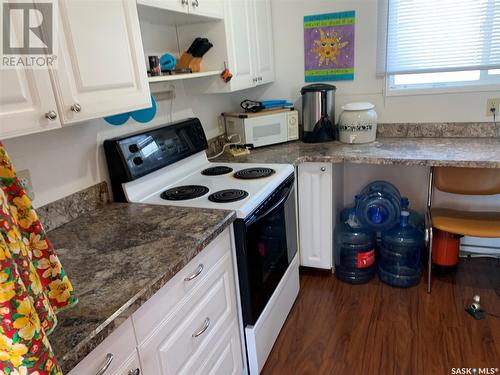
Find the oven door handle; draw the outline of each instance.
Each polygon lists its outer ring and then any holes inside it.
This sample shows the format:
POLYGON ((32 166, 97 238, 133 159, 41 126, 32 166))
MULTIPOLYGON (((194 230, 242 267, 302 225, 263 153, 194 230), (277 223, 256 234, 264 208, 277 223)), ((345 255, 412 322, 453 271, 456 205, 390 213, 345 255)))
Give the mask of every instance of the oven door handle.
POLYGON ((251 219, 247 222, 246 223, 247 226, 251 225, 257 222, 271 213, 283 205, 286 201, 290 195, 291 191, 293 190, 291 186, 281 199, 279 199, 279 201, 260 215, 256 217, 251 219))

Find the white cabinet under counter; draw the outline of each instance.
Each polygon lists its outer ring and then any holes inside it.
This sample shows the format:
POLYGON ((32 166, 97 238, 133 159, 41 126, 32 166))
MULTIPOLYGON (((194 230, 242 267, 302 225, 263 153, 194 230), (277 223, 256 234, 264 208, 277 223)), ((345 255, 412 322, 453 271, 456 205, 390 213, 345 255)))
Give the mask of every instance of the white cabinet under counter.
POLYGON ((298 165, 298 196, 300 259, 301 266, 325 269, 333 269, 333 229, 336 223, 336 213, 343 204, 343 165, 324 162, 307 162, 298 165))
POLYGON ((236 289, 230 233, 226 230, 176 275, 132 316, 138 342, 138 349, 143 369, 146 374, 166 375, 171 374, 193 374, 204 368, 203 373, 218 373, 211 371, 220 365, 218 360, 213 361, 214 358, 221 358, 225 364, 225 374, 241 374, 243 370, 243 355, 236 295, 236 289))
POLYGON ((139 375, 144 374, 140 365, 135 343, 135 336, 131 317, 129 318, 110 335, 89 354, 75 367, 70 371, 68 375, 94 375, 98 374, 107 375, 139 375))

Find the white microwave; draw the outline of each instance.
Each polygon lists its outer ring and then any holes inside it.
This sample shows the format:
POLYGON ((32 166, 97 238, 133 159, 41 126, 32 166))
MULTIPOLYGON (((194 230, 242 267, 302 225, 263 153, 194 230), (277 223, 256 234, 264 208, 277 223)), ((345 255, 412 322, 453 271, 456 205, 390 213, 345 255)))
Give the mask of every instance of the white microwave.
POLYGON ((255 147, 260 147, 299 139, 299 129, 298 112, 295 110, 284 110, 277 112, 278 111, 254 113, 225 113, 224 116, 227 136, 235 134, 239 135, 242 143, 247 144, 251 144, 255 147))

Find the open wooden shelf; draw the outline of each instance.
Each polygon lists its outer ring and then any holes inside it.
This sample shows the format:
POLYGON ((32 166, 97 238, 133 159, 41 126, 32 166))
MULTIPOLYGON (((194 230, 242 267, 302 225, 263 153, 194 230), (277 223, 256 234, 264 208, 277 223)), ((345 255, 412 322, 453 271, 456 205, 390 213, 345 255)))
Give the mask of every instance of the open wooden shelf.
POLYGON ((220 75, 221 71, 217 70, 218 71, 208 71, 195 73, 191 73, 171 75, 165 75, 148 77, 148 79, 149 83, 153 83, 160 82, 180 80, 188 79, 192 79, 196 78, 213 76, 220 75))

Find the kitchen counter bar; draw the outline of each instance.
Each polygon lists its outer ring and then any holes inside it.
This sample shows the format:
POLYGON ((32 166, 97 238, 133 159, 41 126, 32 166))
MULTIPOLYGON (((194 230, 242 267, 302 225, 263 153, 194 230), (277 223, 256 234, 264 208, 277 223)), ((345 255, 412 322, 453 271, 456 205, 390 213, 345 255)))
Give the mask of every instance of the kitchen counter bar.
POLYGON ((66 374, 178 272, 219 234, 234 221, 236 215, 232 211, 117 203, 113 203, 84 215, 49 232, 48 235, 77 293, 79 300, 78 305, 58 313, 58 325, 49 338, 57 358, 66 374))
POLYGON ((300 141, 264 147, 252 150, 250 155, 235 158, 228 155, 222 156, 215 161, 221 161, 261 163, 292 163, 296 165, 305 162, 321 162, 390 165, 408 165, 487 168, 500 168, 500 138, 378 138, 375 142, 366 144, 353 145, 341 143, 337 141, 324 143, 308 144, 300 141))

